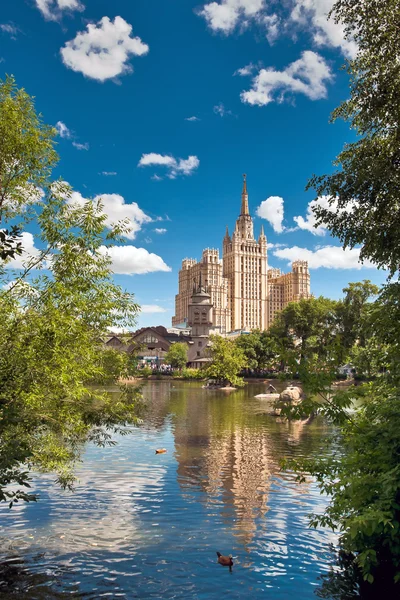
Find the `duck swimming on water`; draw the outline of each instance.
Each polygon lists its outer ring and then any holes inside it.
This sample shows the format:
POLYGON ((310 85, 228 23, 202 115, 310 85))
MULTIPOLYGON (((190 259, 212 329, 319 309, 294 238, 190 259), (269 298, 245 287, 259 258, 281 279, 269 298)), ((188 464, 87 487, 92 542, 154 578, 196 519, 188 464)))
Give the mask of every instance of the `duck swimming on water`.
POLYGON ((216 552, 218 559, 218 563, 224 566, 229 566, 229 569, 231 572, 233 564, 232 555, 225 556, 220 553, 221 552, 216 552))
POLYGON ((163 448, 161 449, 156 449, 155 452, 157 454, 162 454, 167 452, 167 450, 163 448))

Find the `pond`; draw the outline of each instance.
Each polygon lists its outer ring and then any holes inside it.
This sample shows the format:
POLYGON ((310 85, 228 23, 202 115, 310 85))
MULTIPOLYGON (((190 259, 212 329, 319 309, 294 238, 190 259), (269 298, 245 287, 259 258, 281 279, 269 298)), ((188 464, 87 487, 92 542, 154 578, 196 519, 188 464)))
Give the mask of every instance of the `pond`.
POLYGON ((144 389, 148 410, 143 424, 129 435, 117 438, 118 446, 106 448, 87 447, 78 470, 79 482, 74 493, 59 490, 51 475, 36 475, 32 487, 41 494, 39 503, 0 508, 0 551, 2 562, 0 570, 0 595, 2 599, 104 598, 215 599, 223 597, 256 599, 263 598, 304 600, 314 598, 319 575, 327 571, 331 560, 329 545, 336 540, 329 530, 308 528, 308 513, 324 510, 327 502, 311 480, 302 484, 296 483, 294 474, 280 472, 280 460, 285 457, 310 456, 325 452, 323 441, 330 428, 320 417, 308 424, 285 423, 265 414, 265 404, 253 397, 266 389, 263 384, 252 384, 232 393, 202 389, 199 383, 156 381, 147 383, 144 389), (231 572, 217 563, 216 551, 233 555, 234 566, 231 572), (155 448, 166 448, 168 453, 155 455, 155 448))

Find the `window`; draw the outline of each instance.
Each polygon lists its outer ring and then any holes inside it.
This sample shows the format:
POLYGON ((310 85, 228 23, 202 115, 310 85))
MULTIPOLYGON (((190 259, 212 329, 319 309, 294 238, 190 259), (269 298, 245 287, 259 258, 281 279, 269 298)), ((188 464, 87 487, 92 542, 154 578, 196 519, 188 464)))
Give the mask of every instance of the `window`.
POLYGON ((198 343, 199 348, 200 347, 202 346, 202 342, 200 340, 198 343))
POLYGON ((149 334, 147 334, 142 338, 144 343, 156 343, 158 340, 158 338, 153 335, 149 334))
POLYGON ((197 357, 200 357, 200 351, 197 351, 197 357))

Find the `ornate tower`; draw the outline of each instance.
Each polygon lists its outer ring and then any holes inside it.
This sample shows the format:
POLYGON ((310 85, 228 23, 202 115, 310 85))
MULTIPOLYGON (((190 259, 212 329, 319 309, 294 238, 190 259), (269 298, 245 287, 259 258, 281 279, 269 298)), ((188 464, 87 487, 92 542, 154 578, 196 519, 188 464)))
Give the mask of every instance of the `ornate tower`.
POLYGON ((253 223, 249 210, 246 175, 244 175, 241 205, 241 211, 231 238, 227 229, 223 242, 223 276, 229 280, 229 303, 231 311, 231 330, 249 330, 259 328, 264 330, 267 326, 267 241, 262 228, 258 241, 254 240, 253 223))
POLYGON ((194 280, 193 291, 188 308, 188 324, 192 330, 191 340, 188 353, 188 362, 193 363, 205 357, 210 331, 213 325, 213 306, 210 293, 208 291, 207 286, 203 286, 201 271, 197 285, 194 280))

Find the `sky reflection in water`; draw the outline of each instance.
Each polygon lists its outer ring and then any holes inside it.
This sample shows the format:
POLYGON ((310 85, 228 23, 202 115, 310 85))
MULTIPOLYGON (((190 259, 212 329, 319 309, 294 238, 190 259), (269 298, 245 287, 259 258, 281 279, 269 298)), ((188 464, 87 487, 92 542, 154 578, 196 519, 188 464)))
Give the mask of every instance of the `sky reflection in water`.
POLYGON ((228 396, 221 392, 202 390, 198 383, 152 382, 144 390, 149 402, 144 425, 128 436, 118 439, 118 446, 104 449, 89 446, 78 472, 79 480, 75 493, 62 492, 54 485, 52 476, 37 476, 34 483, 42 498, 37 504, 15 506, 10 512, 5 506, 0 508, 0 542, 2 555, 8 557, 0 593, 2 598, 140 598, 176 598, 195 599, 218 598, 225 594, 232 598, 262 598, 285 599, 295 595, 297 600, 313 599, 318 575, 327 570, 331 558, 328 547, 335 538, 329 531, 309 529, 307 515, 313 511, 322 511, 326 502, 312 482, 299 485, 291 473, 279 473, 279 461, 285 456, 309 455, 321 452, 324 437, 330 430, 319 418, 309 425, 279 423, 276 419, 265 415, 262 402, 252 398, 264 388, 253 384, 228 396), (216 563, 216 550, 234 556, 233 573, 216 563), (167 447, 168 454, 154 455, 157 447, 167 447))

